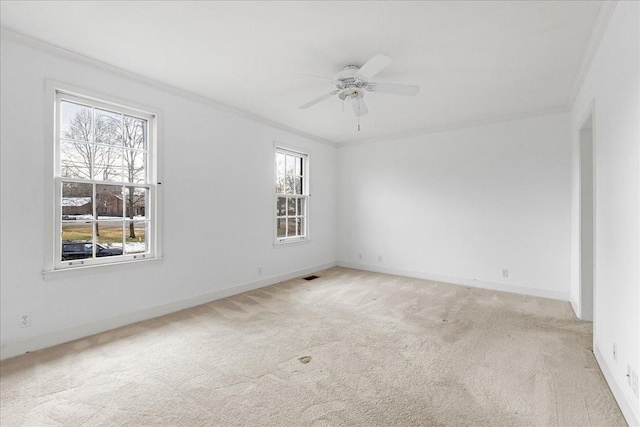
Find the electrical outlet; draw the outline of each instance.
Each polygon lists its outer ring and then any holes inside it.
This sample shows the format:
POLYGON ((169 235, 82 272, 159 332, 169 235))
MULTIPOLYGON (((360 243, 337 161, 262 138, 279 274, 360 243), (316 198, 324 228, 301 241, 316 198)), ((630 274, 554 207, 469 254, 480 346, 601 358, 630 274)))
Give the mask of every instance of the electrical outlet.
POLYGON ((613 351, 612 349, 613 360, 617 362, 617 344, 615 343, 613 343, 613 351))
POLYGON ((358 255, 359 260, 362 260, 362 255, 360 252, 358 255))
POLYGON ((21 327, 30 327, 31 325, 31 318, 30 313, 24 313, 19 316, 19 321, 18 326, 21 327))
POLYGON ((378 262, 381 263, 383 262, 383 258, 382 255, 378 255, 378 262))
POLYGON ((262 267, 258 267, 257 271, 259 276, 260 275, 262 274, 262 267))
POLYGON ((503 278, 507 278, 509 275, 509 270, 507 269, 502 269, 502 276, 503 278))
POLYGON ((634 370, 632 370, 631 377, 631 388, 633 392, 637 397, 639 393, 638 386, 638 375, 636 371, 634 370))
POLYGON ((628 384, 631 388, 632 382, 632 372, 631 365, 628 364, 627 369, 627 378, 628 384))

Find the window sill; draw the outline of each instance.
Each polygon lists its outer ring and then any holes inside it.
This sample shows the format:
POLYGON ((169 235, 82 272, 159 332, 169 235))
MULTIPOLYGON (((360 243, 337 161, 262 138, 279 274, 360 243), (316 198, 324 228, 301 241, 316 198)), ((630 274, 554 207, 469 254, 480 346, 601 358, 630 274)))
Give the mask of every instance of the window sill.
POLYGON ((43 278, 44 280, 78 276, 78 275, 91 274, 114 271, 121 271, 124 269, 130 269, 139 267, 157 265, 162 264, 164 258, 151 258, 149 259, 133 260, 104 264, 75 267, 53 270, 46 270, 42 271, 43 278))
POLYGON ((285 246, 290 244, 303 243, 310 242, 311 238, 305 238, 303 239, 290 240, 280 241, 276 241, 272 244, 275 246, 285 246))

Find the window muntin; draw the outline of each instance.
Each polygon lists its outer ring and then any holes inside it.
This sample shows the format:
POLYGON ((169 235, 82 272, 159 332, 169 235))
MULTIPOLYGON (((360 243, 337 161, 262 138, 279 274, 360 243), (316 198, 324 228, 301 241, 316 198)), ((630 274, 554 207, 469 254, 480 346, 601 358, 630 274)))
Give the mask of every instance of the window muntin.
POLYGON ((154 225, 156 212, 152 211, 155 188, 151 178, 156 169, 153 162, 155 115, 96 100, 83 98, 58 91, 56 95, 56 131, 55 198, 56 202, 55 225, 55 245, 54 264, 56 269, 82 265, 102 264, 154 257, 154 225), (85 247, 80 251, 76 249, 82 247, 70 243, 82 243, 85 247))
POLYGON ((308 238, 308 204, 309 200, 308 187, 308 155, 306 154, 277 147, 275 154, 276 227, 275 238, 277 243, 303 240, 308 238))

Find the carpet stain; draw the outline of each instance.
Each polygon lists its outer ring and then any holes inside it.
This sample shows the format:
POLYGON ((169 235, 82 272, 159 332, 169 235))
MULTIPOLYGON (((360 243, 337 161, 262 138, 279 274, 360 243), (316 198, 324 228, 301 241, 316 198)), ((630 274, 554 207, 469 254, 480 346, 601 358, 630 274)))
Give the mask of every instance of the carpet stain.
POLYGON ((304 364, 308 364, 311 360, 311 356, 303 356, 297 359, 304 364))

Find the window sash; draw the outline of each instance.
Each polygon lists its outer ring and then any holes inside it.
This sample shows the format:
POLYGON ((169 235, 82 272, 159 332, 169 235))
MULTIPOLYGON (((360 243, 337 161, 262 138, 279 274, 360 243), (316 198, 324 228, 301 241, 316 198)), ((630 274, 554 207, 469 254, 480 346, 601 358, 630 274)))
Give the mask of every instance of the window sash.
POLYGON ((156 250, 157 214, 157 187, 153 181, 156 174, 156 140, 156 115, 113 103, 106 102, 90 97, 77 96, 56 88, 55 93, 54 124, 54 192, 54 238, 53 265, 54 269, 63 269, 80 266, 111 264, 155 257, 156 250), (72 143, 82 143, 92 148, 90 163, 90 179, 61 176, 62 143, 70 140, 61 136, 61 123, 62 117, 61 104, 65 101, 92 108, 91 123, 92 127, 90 141, 71 140, 72 143), (122 131, 122 140, 120 144, 114 145, 95 141, 95 124, 97 111, 106 111, 120 116, 124 123, 125 117, 145 121, 143 132, 144 138, 142 147, 128 147, 125 142, 124 127, 122 131), (92 219, 70 220, 63 220, 62 193, 62 182, 69 183, 79 183, 92 185, 92 219), (92 258, 62 261, 62 226, 87 225, 91 227, 92 258), (119 169, 121 174, 119 180, 107 181, 96 179, 93 170, 97 167, 94 147, 114 147, 121 152, 123 156, 119 169), (122 255, 103 257, 96 257, 96 249, 101 240, 96 234, 96 224, 118 224, 122 224, 122 255), (122 216, 114 218, 100 218, 97 213, 96 187, 100 185, 107 185, 122 188, 122 216), (139 188, 144 190, 144 217, 137 216, 132 219, 128 214, 126 196, 124 192, 127 188, 131 189, 139 188), (145 252, 127 253, 127 228, 132 221, 136 227, 144 227, 145 252), (144 174, 141 178, 141 182, 129 181, 127 176, 124 156, 130 153, 140 153, 143 157, 141 161, 144 166, 144 174))

